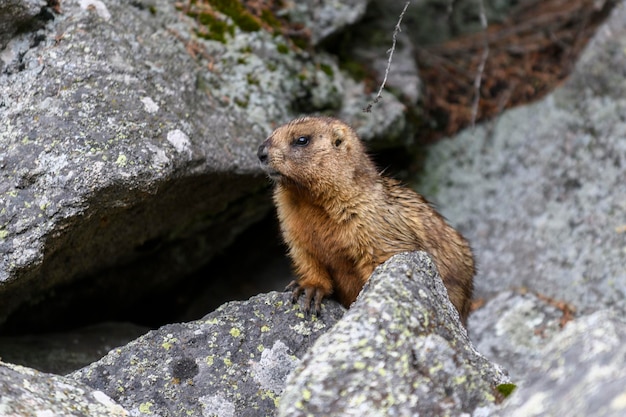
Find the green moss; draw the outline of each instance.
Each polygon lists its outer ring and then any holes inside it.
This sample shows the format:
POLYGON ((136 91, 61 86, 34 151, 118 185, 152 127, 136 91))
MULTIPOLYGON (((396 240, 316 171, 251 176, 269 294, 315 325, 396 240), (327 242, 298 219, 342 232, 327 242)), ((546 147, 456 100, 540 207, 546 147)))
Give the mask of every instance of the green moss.
POLYGON ((322 71, 328 76, 332 78, 334 76, 334 72, 331 66, 327 64, 320 64, 320 70, 322 71))
POLYGON ((235 21, 237 24, 243 31, 250 32, 258 31, 261 27, 260 23, 250 14, 246 14, 239 17, 239 19, 235 21))
POLYGON ((196 32, 198 36, 204 39, 213 40, 225 43, 226 41, 226 34, 233 36, 234 34, 234 27, 231 26, 226 22, 217 18, 211 14, 207 13, 201 13, 197 15, 190 14, 192 17, 197 18, 202 25, 206 27, 207 31, 198 31, 196 32))
POLYGON ((305 38, 301 37, 292 37, 291 39, 294 44, 295 45, 299 48, 304 50, 308 48, 309 44, 309 40, 305 38))
POLYGON ((243 108, 247 108, 249 103, 248 104, 248 100, 236 99, 234 101, 239 107, 243 108))
POLYGON ((271 27, 275 32, 279 32, 281 27, 281 23, 274 15, 271 11, 267 9, 263 9, 261 12, 261 20, 271 27))
POLYGON ((261 27, 261 25, 257 19, 245 9, 241 2, 234 0, 210 0, 209 2, 213 7, 231 18, 240 29, 247 32, 251 32, 258 31, 261 27))
POLYGON ((260 84, 259 80, 255 76, 251 74, 247 74, 247 80, 248 84, 253 85, 258 85, 260 84))
POLYGON ((506 383, 505 384, 501 384, 496 387, 497 391, 501 394, 506 398, 518 387, 514 384, 506 383))
POLYGON ((283 44, 277 44, 277 51, 281 54, 288 54, 289 52, 289 48, 287 45, 283 44))
POLYGON ((364 80, 366 76, 367 72, 364 66, 360 63, 356 61, 350 60, 340 61, 340 68, 345 71, 349 73, 355 80, 360 81, 364 80))

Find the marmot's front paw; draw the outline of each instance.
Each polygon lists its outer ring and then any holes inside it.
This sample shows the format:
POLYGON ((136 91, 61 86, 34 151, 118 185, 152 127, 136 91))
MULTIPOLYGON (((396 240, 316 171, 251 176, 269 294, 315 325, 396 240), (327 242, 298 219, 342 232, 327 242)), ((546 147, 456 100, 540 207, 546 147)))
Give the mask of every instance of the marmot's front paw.
POLYGON ((321 311, 321 304, 322 300, 327 294, 324 288, 307 285, 301 285, 296 279, 295 281, 290 282, 286 288, 287 291, 292 291, 292 302, 296 303, 302 294, 304 294, 304 299, 303 310, 308 314, 311 309, 311 303, 313 300, 313 311, 316 316, 319 316, 321 311))

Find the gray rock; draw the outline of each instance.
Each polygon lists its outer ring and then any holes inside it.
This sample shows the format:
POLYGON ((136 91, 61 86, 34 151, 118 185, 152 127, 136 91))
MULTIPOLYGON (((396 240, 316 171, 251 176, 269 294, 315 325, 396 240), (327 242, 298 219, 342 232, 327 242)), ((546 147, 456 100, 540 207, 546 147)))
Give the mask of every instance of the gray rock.
POLYGON ((13 417, 46 416, 65 416, 80 417, 84 416, 99 417, 129 416, 130 414, 101 391, 94 390, 85 385, 70 378, 42 373, 25 367, 0 362, 0 411, 0 415, 13 417))
MULTIPOLYGON (((4 0, 0 5, 0 50, 4 49, 14 33, 22 27, 30 25, 37 26, 41 24, 41 20, 37 21, 37 17, 46 5, 46 0, 4 0)), ((0 54, 0 60, 5 60, 4 52, 0 54)))
POLYGON ((307 29, 311 31, 311 41, 313 45, 317 45, 321 41, 339 32, 346 27, 358 21, 365 13, 369 0, 344 0, 328 2, 320 2, 317 0, 305 0, 303 1, 293 1, 287 2, 287 6, 283 12, 288 15, 291 21, 304 24, 307 29))
POLYGON ((623 306, 612 309, 603 310, 569 323, 541 352, 539 356, 528 364, 527 376, 512 395, 494 415, 516 417, 528 417, 539 416, 546 417, 569 416, 620 417, 626 415, 626 344, 626 328, 625 311, 623 306))
POLYGON ((408 125, 404 114, 406 107, 385 90, 382 94, 382 100, 375 104, 370 112, 364 111, 368 104, 373 102, 373 97, 366 93, 363 84, 350 80, 346 80, 345 84, 344 105, 337 116, 346 121, 354 128, 361 139, 369 143, 369 149, 372 150, 408 144, 412 141, 407 133, 411 129, 408 125))
POLYGON ((362 293, 340 322, 318 339, 289 378, 286 389, 280 401, 279 416, 325 415, 360 416, 416 415, 456 416, 486 407, 495 401, 495 386, 508 381, 503 371, 474 350, 429 256, 422 252, 396 255, 376 269, 362 293))
MULTIPOLYGON (((394 31, 406 3, 404 0, 387 1, 383 0, 372 0, 364 21, 356 23, 349 33, 350 41, 342 52, 358 62, 375 71, 377 80, 381 83, 387 74, 386 90, 392 90, 407 103, 415 106, 421 96, 421 82, 419 76, 415 54, 415 48, 419 46, 419 40, 415 37, 420 23, 412 21, 410 16, 419 14, 420 2, 413 2, 407 7, 400 26, 401 30, 396 33, 396 45, 388 72, 387 71, 390 50, 393 44, 394 31)), ((379 111, 380 103, 376 103, 371 109, 374 113, 379 111)), ((389 99, 383 96, 381 103, 389 99)))
MULTIPOLYGON (((441 43, 456 37, 478 32, 484 30, 481 21, 481 4, 483 7, 488 23, 500 23, 504 20, 517 8, 533 6, 533 0, 491 0, 471 1, 425 0, 416 0, 408 11, 407 20, 413 38, 419 46, 441 43)), ((400 2, 404 3, 404 0, 393 0, 397 3, 400 2)))
POLYGON ((461 229, 474 247, 479 266, 476 281, 477 296, 487 298, 487 305, 470 316, 469 329, 479 350, 509 369, 518 388, 502 407, 485 410, 488 415, 517 416, 615 416, 624 414, 624 339, 623 300, 626 294, 626 207, 624 173, 626 162, 625 122, 626 106, 625 57, 622 51, 626 44, 626 2, 621 2, 587 48, 566 84, 538 103, 506 112, 495 121, 462 133, 451 141, 444 141, 431 148, 419 188, 439 205, 446 216, 461 229), (560 330, 560 312, 544 301, 546 296, 570 304, 579 317, 560 330), (508 292, 520 288, 528 290, 525 295, 508 292))
POLYGON ((267 415, 273 414, 288 375, 311 344, 343 315, 345 310, 336 302, 324 302, 320 318, 304 316, 298 305, 291 304, 291 295, 286 293, 272 293, 254 297, 245 302, 230 302, 198 321, 181 324, 171 324, 149 333, 121 348, 114 350, 99 361, 72 374, 73 378, 109 395, 133 414, 150 413, 161 416, 212 415, 228 416, 267 415))
POLYGON ((626 67, 626 56, 620 52, 626 43, 626 8, 622 2, 614 11, 607 25, 599 29, 598 35, 586 50, 571 79, 561 88, 538 103, 506 112, 492 124, 488 123, 462 133, 451 141, 444 141, 430 149, 419 189, 440 206, 446 217, 464 233, 475 249, 479 271, 476 280, 477 295, 488 297, 500 291, 521 287, 572 304, 580 315, 614 304, 626 296, 626 216, 626 182, 623 177, 626 164, 626 123, 623 116, 626 112, 626 84, 621 69, 626 67))
POLYGON ((171 32, 177 16, 170 2, 156 2, 155 13, 115 1, 105 3, 84 1, 63 3, 64 13, 36 34, 23 32, 16 40, 39 36, 45 39, 11 62, 0 76, 0 117, 4 128, 0 129, 0 272, 0 321, 26 300, 36 300, 50 288, 88 276, 93 280, 92 291, 107 283, 120 287, 120 294, 133 294, 152 284, 177 277, 194 270, 270 208, 265 193, 266 182, 257 167, 255 149, 265 130, 250 123, 244 114, 217 107, 196 85, 201 69, 171 32), (111 271, 117 265, 125 265, 126 269, 111 271))
POLYGON ((488 301, 486 305, 471 314, 468 321, 468 327, 471 339, 477 350, 490 360, 503 366, 508 372, 512 381, 516 382, 528 373, 528 362, 538 358, 543 347, 561 331, 562 311, 531 293, 522 293, 510 291, 505 291, 488 301))

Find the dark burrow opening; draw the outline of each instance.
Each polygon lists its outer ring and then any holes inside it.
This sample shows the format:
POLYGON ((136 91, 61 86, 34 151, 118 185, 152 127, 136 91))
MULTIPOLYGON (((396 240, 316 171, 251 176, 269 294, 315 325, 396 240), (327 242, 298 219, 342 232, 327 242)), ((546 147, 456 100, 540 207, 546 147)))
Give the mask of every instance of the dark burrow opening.
POLYGON ((14 312, 0 328, 2 336, 64 331, 101 322, 128 322, 154 329, 168 323, 188 321, 201 318, 227 301, 244 300, 254 295, 274 290, 282 291, 292 278, 290 264, 280 237, 275 214, 272 212, 240 234, 233 244, 213 258, 207 265, 194 273, 163 286, 148 288, 141 294, 137 294, 130 303, 117 303, 114 294, 100 292, 96 296, 74 299, 69 303, 61 297, 66 292, 82 291, 80 287, 89 286, 89 279, 56 288, 38 304, 24 305, 14 312))

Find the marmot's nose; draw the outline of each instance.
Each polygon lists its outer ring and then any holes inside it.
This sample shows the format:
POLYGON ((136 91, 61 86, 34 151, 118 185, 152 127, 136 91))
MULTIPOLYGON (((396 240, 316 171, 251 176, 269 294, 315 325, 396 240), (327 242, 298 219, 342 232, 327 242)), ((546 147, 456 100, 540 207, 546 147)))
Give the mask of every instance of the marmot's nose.
POLYGON ((264 142, 263 144, 260 145, 257 152, 257 155, 261 163, 267 163, 268 155, 267 147, 264 142))

